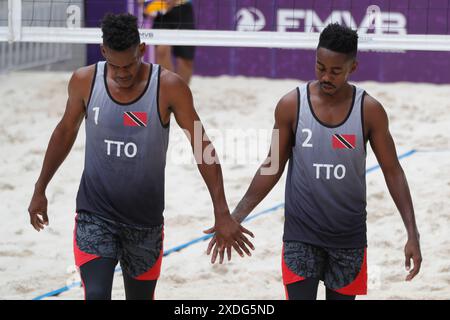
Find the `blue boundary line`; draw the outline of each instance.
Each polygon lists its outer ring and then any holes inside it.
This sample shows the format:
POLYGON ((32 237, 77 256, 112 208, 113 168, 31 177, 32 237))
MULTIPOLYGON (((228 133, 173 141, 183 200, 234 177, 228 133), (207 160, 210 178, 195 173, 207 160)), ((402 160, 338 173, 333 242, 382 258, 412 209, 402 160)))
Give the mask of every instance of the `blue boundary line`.
MULTIPOLYGON (((417 153, 417 150, 413 149, 405 153, 398 156, 398 159, 401 160, 414 154, 417 153)), ((378 164, 366 169, 366 174, 376 170, 380 168, 380 165, 378 164)))
MULTIPOLYGON (((197 238, 183 244, 174 247, 164 252, 163 256, 167 256, 172 253, 180 251, 196 243, 200 242, 205 241, 213 237, 213 234, 209 234, 197 238)), ((80 287, 82 283, 78 281, 73 283, 72 284, 36 297, 31 300, 41 300, 45 298, 58 295, 62 293, 70 290, 75 287, 80 287)), ((284 203, 280 203, 280 204, 252 215, 252 216, 246 218, 244 221, 245 222, 252 220, 262 215, 270 213, 284 207, 284 203)), ((418 152, 417 150, 413 149, 398 156, 399 160, 409 157, 418 152)), ((374 171, 380 168, 378 164, 366 169, 366 174, 374 171)), ((122 268, 118 267, 114 272, 120 272, 122 268)))

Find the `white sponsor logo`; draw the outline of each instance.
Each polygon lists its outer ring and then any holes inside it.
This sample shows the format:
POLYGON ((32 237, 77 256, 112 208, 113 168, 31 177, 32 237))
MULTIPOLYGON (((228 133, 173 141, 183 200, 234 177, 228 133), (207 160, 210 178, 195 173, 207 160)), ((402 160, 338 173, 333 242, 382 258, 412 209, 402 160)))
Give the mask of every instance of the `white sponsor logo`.
MULTIPOLYGON (((277 32, 293 31, 308 32, 321 32, 329 23, 336 22, 357 30, 360 35, 369 33, 378 34, 407 34, 407 21, 405 15, 399 12, 382 12, 378 6, 372 5, 367 8, 366 13, 359 24, 357 22, 350 11, 344 10, 334 10, 323 21, 315 10, 307 9, 277 9, 277 32)), ((266 19, 261 11, 255 8, 242 8, 236 13, 237 21, 237 31, 258 31, 264 29, 266 19)))
POLYGON ((263 29, 266 25, 266 21, 264 16, 262 12, 255 8, 251 7, 249 8, 243 8, 238 11, 236 15, 237 25, 237 31, 259 31, 263 29))

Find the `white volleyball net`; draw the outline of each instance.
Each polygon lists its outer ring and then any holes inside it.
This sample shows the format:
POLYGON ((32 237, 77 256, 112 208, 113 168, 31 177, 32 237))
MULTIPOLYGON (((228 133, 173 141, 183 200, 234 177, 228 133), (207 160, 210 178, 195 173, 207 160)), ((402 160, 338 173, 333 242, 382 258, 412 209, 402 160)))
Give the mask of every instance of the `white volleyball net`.
MULTIPOLYGON (((94 11, 128 11, 139 16, 142 40, 149 44, 190 45, 201 46, 281 48, 299 48, 308 49, 316 47, 319 32, 330 22, 338 22, 358 30, 360 37, 360 50, 417 50, 448 51, 450 47, 450 5, 448 1, 430 0, 387 0, 383 1, 347 0, 340 1, 322 0, 313 1, 277 0, 191 0, 195 15, 196 30, 153 30, 148 22, 150 15, 144 16, 151 6, 160 1, 127 0, 1 0, 0 5, 0 41, 21 42, 66 43, 101 43, 99 24, 100 17, 95 17, 94 11)), ((180 27, 184 22, 180 19, 180 27)))

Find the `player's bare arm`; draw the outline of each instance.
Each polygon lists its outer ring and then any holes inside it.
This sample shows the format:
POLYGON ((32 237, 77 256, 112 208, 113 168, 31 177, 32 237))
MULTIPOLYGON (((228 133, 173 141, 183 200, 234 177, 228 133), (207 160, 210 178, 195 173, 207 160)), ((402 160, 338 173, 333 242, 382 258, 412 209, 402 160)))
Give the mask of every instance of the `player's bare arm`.
POLYGON ((194 108, 192 94, 189 88, 183 80, 177 75, 164 69, 161 74, 160 102, 161 118, 167 124, 172 111, 178 124, 185 132, 190 140, 191 145, 198 168, 208 188, 213 203, 215 219, 215 228, 219 246, 231 251, 231 246, 238 250, 240 246, 243 250, 248 250, 245 245, 253 246, 244 234, 245 233, 252 235, 252 233, 240 225, 231 217, 225 197, 221 167, 218 157, 212 144, 207 137, 204 129, 199 117, 194 108), (196 149, 196 145, 201 145, 201 148, 196 149), (199 127, 202 133, 198 132, 199 127), (196 123, 198 128, 195 130, 196 123))
MULTIPOLYGON (((284 96, 277 105, 275 112, 275 122, 272 137, 271 148, 266 159, 258 169, 247 191, 231 215, 240 223, 246 218, 259 203, 263 200, 276 184, 282 175, 286 164, 291 154, 291 150, 294 143, 298 106, 297 90, 293 90, 284 96), (277 157, 272 152, 278 152, 277 157), (274 171, 269 168, 276 168, 274 171)), ((212 238, 208 246, 207 255, 213 253, 211 257, 211 262, 215 263, 218 254, 220 257, 219 262, 222 263, 225 253, 216 246, 216 239, 212 238)), ((240 255, 243 256, 242 252, 237 250, 240 255)), ((228 252, 228 258, 230 261, 230 255, 228 252)))
POLYGON ((420 269, 422 260, 420 246, 420 237, 416 223, 415 218, 413 205, 406 177, 402 168, 398 160, 394 142, 389 130, 388 119, 387 115, 383 107, 380 103, 370 96, 366 96, 364 107, 365 114, 364 119, 368 139, 380 165, 382 170, 390 193, 399 211, 406 229, 408 239, 405 248, 405 266, 409 273, 406 279, 408 281, 413 279, 418 273, 420 269), (411 269, 411 260, 413 260, 413 269, 411 269))
POLYGON ((95 66, 90 66, 81 68, 74 72, 69 82, 68 89, 68 98, 64 115, 54 130, 50 139, 43 163, 42 170, 36 183, 34 191, 29 207, 30 222, 34 228, 38 231, 42 230, 49 222, 47 211, 47 199, 45 193, 47 186, 51 179, 70 151, 76 138, 80 126, 85 115, 85 108, 89 94, 95 66))

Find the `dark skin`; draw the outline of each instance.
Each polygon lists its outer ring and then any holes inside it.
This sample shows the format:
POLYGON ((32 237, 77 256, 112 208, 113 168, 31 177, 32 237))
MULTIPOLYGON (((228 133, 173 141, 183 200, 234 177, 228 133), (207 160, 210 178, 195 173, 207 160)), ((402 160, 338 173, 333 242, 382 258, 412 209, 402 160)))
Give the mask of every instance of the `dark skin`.
MULTIPOLYGON (((171 71, 161 70, 159 104, 161 119, 164 124, 168 123, 172 113, 178 124, 186 133, 193 149, 195 143, 201 146, 201 152, 194 152, 194 156, 197 160, 198 168, 208 188, 213 204, 214 210, 216 235, 220 249, 229 250, 233 247, 238 250, 242 243, 252 247, 251 243, 245 235, 254 236, 251 232, 240 225, 230 214, 225 197, 221 167, 218 161, 212 163, 203 158, 207 155, 217 158, 214 148, 209 139, 194 135, 194 122, 200 123, 203 135, 205 133, 194 107, 191 91, 182 79, 171 71)), ((81 68, 74 72, 68 86, 68 98, 65 113, 53 132, 46 153, 40 175, 35 185, 35 189, 29 207, 30 223, 38 232, 49 224, 47 210, 47 199, 45 193, 48 184, 59 167, 71 150, 81 124, 86 114, 86 110, 95 69, 95 65, 81 68)), ((124 103, 132 101, 139 96, 145 89, 150 70, 150 65, 141 61, 146 49, 145 44, 141 44, 124 51, 115 51, 105 46, 101 46, 101 51, 107 62, 107 83, 110 93, 115 100, 124 103)))
MULTIPOLYGON (((422 260, 420 246, 420 238, 416 223, 412 201, 407 181, 403 170, 398 160, 395 145, 389 130, 387 115, 382 105, 373 97, 366 95, 364 102, 364 114, 365 142, 369 142, 381 167, 387 186, 405 225, 407 236, 407 241, 404 248, 405 260, 405 266, 409 273, 405 280, 410 281, 419 273, 422 260), (411 259, 414 264, 411 270, 411 259)), ((311 104, 316 115, 322 122, 331 125, 336 125, 342 122, 348 114, 352 98, 352 89, 348 81, 349 76, 357 69, 357 62, 352 58, 346 55, 323 48, 318 48, 316 56, 316 74, 317 80, 310 85, 311 104)), ((261 170, 271 166, 271 152, 256 173, 246 193, 231 215, 241 223, 265 197, 275 185, 282 175, 286 164, 291 155, 296 127, 297 115, 297 91, 293 90, 284 96, 279 102, 275 111, 275 121, 274 130, 278 130, 279 144, 279 154, 278 172, 273 175, 262 175, 261 170)), ((223 259, 224 251, 216 247, 214 237, 209 244, 207 254, 212 254, 211 263, 215 262, 218 255, 223 259)), ((212 227, 208 232, 213 231, 212 227)))

